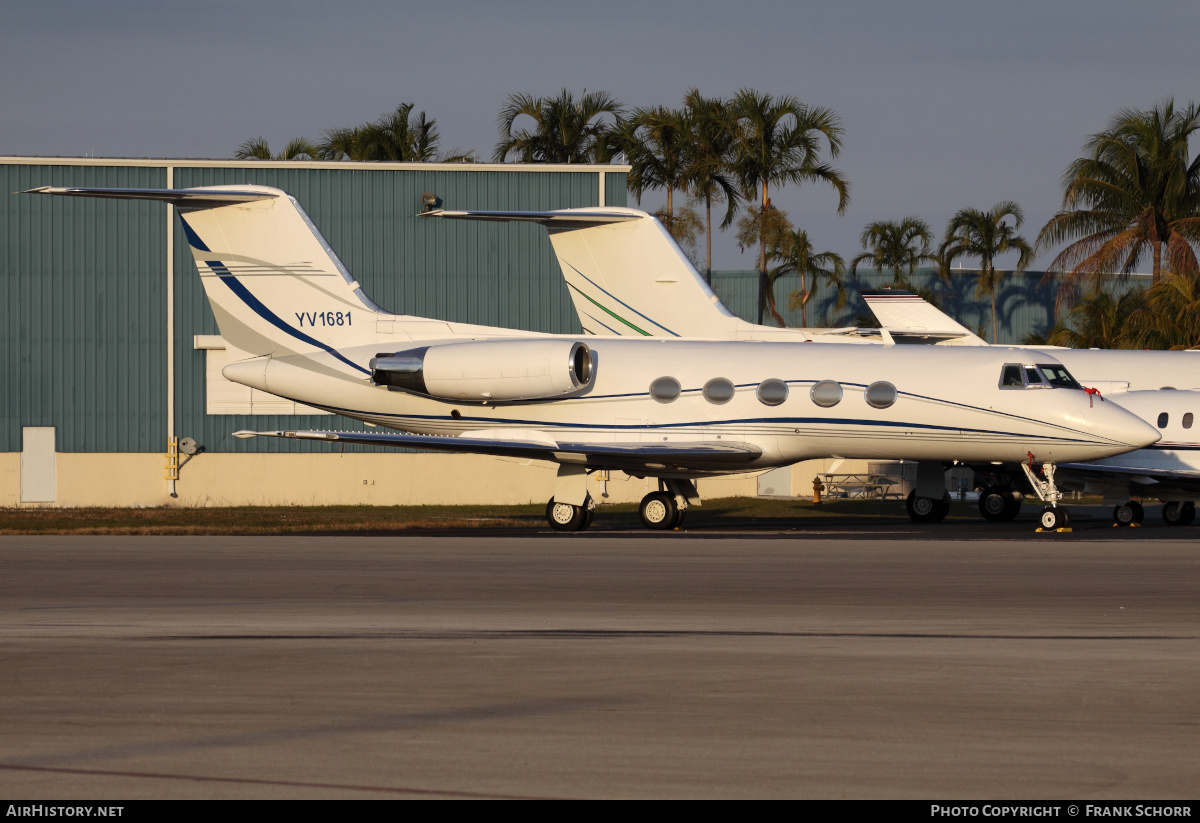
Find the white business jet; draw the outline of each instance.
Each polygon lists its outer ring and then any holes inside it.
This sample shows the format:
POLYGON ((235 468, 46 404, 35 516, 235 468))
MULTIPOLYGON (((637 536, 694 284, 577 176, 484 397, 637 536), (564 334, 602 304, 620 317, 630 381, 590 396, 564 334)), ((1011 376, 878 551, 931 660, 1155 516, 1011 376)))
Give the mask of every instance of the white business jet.
MULTIPOLYGON (((1082 380, 1162 431, 1165 439, 1148 447, 1118 457, 1065 465, 1059 481, 1065 488, 1103 495, 1106 504, 1113 505, 1113 522, 1123 526, 1141 524, 1145 510, 1136 498, 1161 500, 1163 521, 1171 525, 1188 525, 1195 519, 1195 501, 1200 498, 1200 440, 1192 430, 1200 409, 1200 381, 1200 351, 1081 350, 1049 346, 1032 347, 1050 352, 1082 380), (1088 379, 1087 374, 1106 379, 1088 379)), ((903 290, 863 290, 864 301, 884 327, 915 333, 926 327, 960 330, 959 345, 988 345, 919 295, 903 290)), ((989 520, 1012 519, 1020 505, 1009 486, 997 484, 982 491, 979 509, 989 520)))
MULTIPOLYGON (((611 208, 536 212, 438 211, 430 213, 444 219, 536 222, 546 227, 583 328, 597 337, 659 335, 696 339, 927 344, 942 347, 987 347, 987 342, 909 290, 863 290, 863 298, 880 321, 882 329, 783 329, 752 324, 731 315, 655 217, 634 208, 611 208), (597 222, 597 214, 612 217, 611 222, 597 222)), ((1163 429, 1168 418, 1190 429, 1198 396, 1188 392, 1164 393, 1160 388, 1200 388, 1200 352, 1097 351, 1052 347, 1031 347, 1052 356, 1099 397, 1120 393, 1119 402, 1163 429)), ((1170 524, 1186 524, 1194 518, 1194 499, 1200 495, 1200 446, 1173 439, 1147 449, 1095 464, 1071 464, 1067 487, 1105 495, 1106 502, 1114 503, 1114 522, 1123 525, 1142 522, 1143 509, 1132 497, 1147 496, 1164 500, 1164 519, 1170 524)), ((1023 362, 1010 364, 1001 382, 1004 389, 1051 388, 1063 378, 1044 355, 1026 351, 1023 362)), ((909 513, 916 521, 935 519, 945 506, 940 463, 919 466, 918 488, 909 498, 909 513)), ((1002 481, 985 489, 980 498, 980 512, 989 520, 1010 520, 1018 514, 1021 504, 1009 481, 1002 481)), ((1044 480, 1035 476, 1027 462, 1020 465, 1035 493, 1044 499, 1044 480)))
MULTIPOLYGON (((306 431, 236 432, 239 437, 263 436, 511 456, 556 462, 559 474, 546 517, 555 530, 587 528, 595 510, 584 483, 588 471, 613 468, 641 477, 659 478, 661 490, 642 499, 641 518, 651 528, 672 528, 689 504, 697 504, 695 478, 768 469, 815 457, 942 459, 950 454, 966 461, 1042 462, 1049 478, 1045 527, 1062 527, 1069 519, 1053 481, 1055 465, 1121 454, 1157 441, 1158 431, 1114 404, 1094 404, 1058 364, 1061 379, 1052 391, 1010 391, 999 386, 1006 365, 1030 357, 1019 350, 968 347, 954 350, 714 341, 575 337, 460 324, 386 313, 368 298, 296 201, 284 191, 258 185, 170 190, 39 188, 29 193, 164 201, 176 205, 206 293, 227 346, 245 355, 222 370, 226 378, 282 397, 397 431, 387 433, 306 431)), ((596 226, 627 218, 599 212, 586 219, 596 226)))

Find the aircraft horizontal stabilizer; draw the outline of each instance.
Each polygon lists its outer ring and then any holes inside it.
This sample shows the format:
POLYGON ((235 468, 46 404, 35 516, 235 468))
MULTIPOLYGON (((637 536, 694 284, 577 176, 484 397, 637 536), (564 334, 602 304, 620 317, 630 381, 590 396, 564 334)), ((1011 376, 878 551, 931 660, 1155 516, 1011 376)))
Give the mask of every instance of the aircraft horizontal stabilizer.
POLYGON ((185 208, 209 208, 275 198, 279 196, 270 192, 229 189, 149 189, 58 187, 45 186, 28 190, 22 193, 132 200, 145 200, 166 202, 185 208))
POLYGON ((606 443, 602 444, 555 442, 542 432, 533 432, 530 440, 506 439, 493 438, 484 433, 481 437, 357 432, 293 431, 256 432, 243 430, 233 434, 240 439, 262 436, 392 447, 481 454, 585 465, 590 467, 641 470, 681 469, 702 471, 708 468, 719 467, 727 471, 730 465, 749 463, 762 454, 762 449, 752 444, 739 442, 647 443, 606 443))
POLYGON ((904 289, 862 289, 860 292, 869 309, 898 342, 933 343, 955 340, 960 345, 986 345, 985 341, 915 293, 904 289))
POLYGON ((438 217, 446 219, 494 222, 531 222, 557 229, 577 229, 641 219, 644 215, 587 209, 551 211, 454 211, 437 209, 419 214, 420 217, 438 217))

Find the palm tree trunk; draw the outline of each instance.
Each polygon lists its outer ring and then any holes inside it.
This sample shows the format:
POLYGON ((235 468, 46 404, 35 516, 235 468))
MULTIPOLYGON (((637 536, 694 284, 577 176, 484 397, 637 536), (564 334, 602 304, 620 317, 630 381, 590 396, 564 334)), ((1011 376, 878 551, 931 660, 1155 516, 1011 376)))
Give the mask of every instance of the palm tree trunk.
MULTIPOLYGON (((764 313, 767 300, 768 284, 765 255, 765 237, 763 231, 765 224, 765 215, 769 198, 767 184, 764 180, 762 187, 762 201, 760 215, 760 225, 759 229, 760 239, 759 278, 758 313, 758 324, 763 325, 764 313)), ((773 314, 775 314, 773 296, 770 300, 773 314)), ((784 326, 781 319, 780 324, 784 326)))
POLYGON ((809 296, 806 284, 806 272, 800 271, 801 283, 801 297, 802 319, 802 327, 808 328, 807 317, 807 304, 809 296))
POLYGON ((773 284, 769 284, 767 291, 767 302, 769 311, 776 321, 780 328, 787 328, 787 324, 785 320, 780 314, 777 309, 773 286, 773 284))
POLYGON ((1153 254, 1152 286, 1159 282, 1161 271, 1161 244, 1158 240, 1156 235, 1152 244, 1153 254))
POLYGON ((711 270, 711 227, 712 223, 711 218, 711 194, 706 196, 706 281, 711 289, 712 283, 711 270))
POLYGON ((988 281, 990 285, 991 299, 992 327, 992 345, 996 344, 997 340, 997 320, 996 297, 996 284, 992 275, 990 261, 985 268, 985 272, 988 277, 988 281))

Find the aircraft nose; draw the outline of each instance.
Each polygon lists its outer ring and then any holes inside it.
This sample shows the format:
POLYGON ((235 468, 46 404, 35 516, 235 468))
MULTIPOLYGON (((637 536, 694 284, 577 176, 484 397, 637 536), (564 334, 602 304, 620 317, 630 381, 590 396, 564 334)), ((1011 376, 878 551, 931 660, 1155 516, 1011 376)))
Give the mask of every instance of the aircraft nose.
POLYGON ((1144 448, 1158 442, 1162 436, 1161 431, 1142 418, 1128 411, 1112 400, 1096 402, 1089 415, 1096 424, 1095 429, 1097 434, 1127 445, 1132 449, 1144 448))

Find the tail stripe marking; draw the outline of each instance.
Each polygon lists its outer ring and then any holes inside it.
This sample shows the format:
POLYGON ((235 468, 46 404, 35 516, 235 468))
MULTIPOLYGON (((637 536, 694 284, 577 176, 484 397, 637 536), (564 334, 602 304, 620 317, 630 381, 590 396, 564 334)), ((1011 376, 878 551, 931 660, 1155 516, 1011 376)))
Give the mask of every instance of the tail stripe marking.
POLYGON ((290 326, 266 307, 235 277, 228 271, 220 261, 204 261, 231 290, 237 296, 252 310, 266 321, 295 338, 329 353, 342 362, 365 374, 370 374, 369 370, 351 361, 331 347, 290 326))
MULTIPOLYGON (((679 335, 621 300, 596 283, 571 264, 567 263, 573 271, 600 291, 639 316, 662 329, 672 336, 679 337, 679 335)), ((643 331, 617 315, 610 311, 580 290, 572 286, 577 291, 596 305, 622 322, 646 336, 652 336, 647 332, 643 331)))
POLYGON ((618 332, 589 313, 585 312, 579 312, 590 320, 610 331, 616 336, 620 336, 618 332))
POLYGON ((202 241, 190 225, 184 218, 181 211, 179 217, 186 236, 190 245, 194 248, 201 251, 210 251, 206 244, 202 241))

